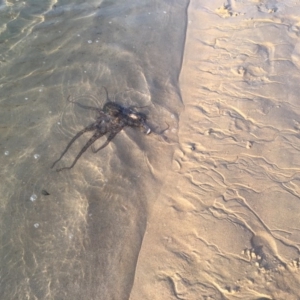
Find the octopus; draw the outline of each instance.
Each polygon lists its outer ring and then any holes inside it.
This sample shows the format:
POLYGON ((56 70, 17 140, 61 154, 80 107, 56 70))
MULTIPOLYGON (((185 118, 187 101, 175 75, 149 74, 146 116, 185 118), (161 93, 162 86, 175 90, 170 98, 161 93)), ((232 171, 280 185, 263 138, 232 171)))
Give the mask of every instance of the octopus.
POLYGON ((52 164, 51 168, 53 168, 64 156, 75 141, 86 132, 94 131, 94 133, 75 158, 72 164, 68 167, 63 167, 55 170, 58 172, 73 168, 84 152, 91 146, 92 151, 96 153, 107 146, 119 132, 126 127, 130 127, 138 129, 147 135, 152 132, 151 128, 147 124, 147 116, 143 113, 136 111, 135 107, 124 107, 116 103, 109 100, 107 90, 105 89, 108 101, 104 104, 103 109, 84 105, 80 103, 70 100, 70 96, 68 97, 68 101, 74 103, 84 109, 93 110, 97 112, 97 118, 93 123, 84 128, 75 135, 68 144, 58 159, 52 164), (93 143, 103 136, 107 136, 106 140, 97 150, 93 145, 93 143))

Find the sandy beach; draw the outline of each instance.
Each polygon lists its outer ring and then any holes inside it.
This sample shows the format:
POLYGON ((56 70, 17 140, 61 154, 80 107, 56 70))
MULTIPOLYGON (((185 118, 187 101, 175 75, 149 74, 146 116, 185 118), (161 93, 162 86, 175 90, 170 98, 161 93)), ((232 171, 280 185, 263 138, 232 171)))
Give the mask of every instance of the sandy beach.
POLYGON ((151 214, 139 257, 131 299, 299 299, 299 240, 299 165, 299 84, 300 80, 299 65, 299 24, 300 6, 291 1, 281 3, 274 1, 226 1, 191 1, 188 10, 188 28, 180 80, 180 86, 185 109, 180 116, 179 128, 179 144, 173 159, 173 167, 167 179, 160 197, 151 214))
MULTIPOLYGON (((0 65, 1 171, 0 234, 0 299, 174 300, 287 300, 300 300, 300 154, 300 5, 299 1, 244 0, 138 1, 125 2, 92 0, 60 3, 6 1, 0 8, 0 65), (96 154, 89 150, 84 153, 73 169, 61 172, 50 168, 76 133, 95 120, 96 114, 67 101, 68 96, 84 105, 102 108, 107 99, 103 86, 108 90, 109 99, 125 107, 133 106, 145 115, 154 133, 147 135, 133 128, 124 128, 107 147, 96 154)), ((90 137, 89 133, 77 140, 59 163, 58 167, 68 166, 90 137)), ((104 138, 96 142, 96 148, 104 142, 104 138)))

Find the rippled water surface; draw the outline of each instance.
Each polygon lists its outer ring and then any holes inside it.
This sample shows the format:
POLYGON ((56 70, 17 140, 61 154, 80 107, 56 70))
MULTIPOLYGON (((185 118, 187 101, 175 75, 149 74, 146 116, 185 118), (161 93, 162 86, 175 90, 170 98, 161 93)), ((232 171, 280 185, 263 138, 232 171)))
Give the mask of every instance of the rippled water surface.
MULTIPOLYGON (((144 234, 148 216, 157 197, 170 164, 174 146, 177 142, 178 116, 183 106, 177 82, 181 65, 186 26, 186 1, 24 1, 3 1, 0 8, 0 40, 1 170, 1 280, 0 299, 128 299, 133 280, 137 258, 144 234), (135 105, 148 115, 148 122, 159 131, 169 125, 168 143, 156 136, 147 136, 130 128, 120 133, 108 147, 97 154, 87 151, 72 170, 58 173, 49 166, 57 159, 73 135, 95 119, 95 113, 66 102, 69 94, 73 99, 90 106, 102 107, 107 98, 102 87, 107 87, 110 99, 127 106, 135 105)), ((69 165, 89 138, 88 134, 77 141, 61 162, 60 166, 69 165)))

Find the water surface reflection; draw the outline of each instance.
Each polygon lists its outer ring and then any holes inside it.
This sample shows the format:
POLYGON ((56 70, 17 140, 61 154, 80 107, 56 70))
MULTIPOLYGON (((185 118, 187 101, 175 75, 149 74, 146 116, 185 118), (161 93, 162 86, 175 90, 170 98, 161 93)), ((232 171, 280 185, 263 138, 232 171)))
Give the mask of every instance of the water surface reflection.
MULTIPOLYGON (((106 1, 72 1, 60 3, 53 1, 7 1, 1 8, 1 59, 1 153, 2 176, 1 227, 2 245, 0 250, 1 262, 1 299, 128 299, 133 282, 135 267, 151 208, 157 197, 170 167, 178 130, 178 119, 182 106, 178 83, 185 37, 187 1, 133 1, 129 3, 106 1), (66 101, 69 94, 85 105, 101 107, 105 101, 102 86, 106 87, 114 99, 126 106, 133 105, 144 106, 150 122, 154 127, 163 128, 168 124, 170 128, 168 135, 171 143, 167 143, 154 136, 145 136, 129 129, 124 130, 107 148, 97 154, 87 152, 71 171, 57 173, 49 168, 71 136, 94 119, 93 112, 83 111, 66 101)), ((86 141, 84 138, 75 144, 72 153, 65 158, 67 165, 86 141)))

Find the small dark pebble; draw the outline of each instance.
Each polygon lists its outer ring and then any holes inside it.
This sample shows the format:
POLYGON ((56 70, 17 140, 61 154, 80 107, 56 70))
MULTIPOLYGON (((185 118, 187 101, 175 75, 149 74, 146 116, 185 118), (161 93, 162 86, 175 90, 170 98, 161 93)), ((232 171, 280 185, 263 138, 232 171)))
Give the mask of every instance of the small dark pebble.
POLYGON ((46 190, 42 190, 41 193, 46 196, 50 195, 46 190))

